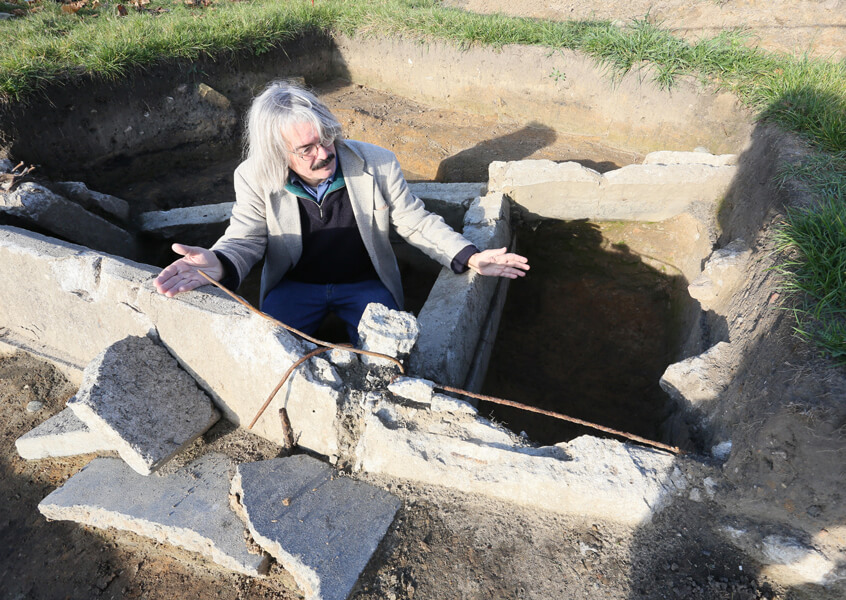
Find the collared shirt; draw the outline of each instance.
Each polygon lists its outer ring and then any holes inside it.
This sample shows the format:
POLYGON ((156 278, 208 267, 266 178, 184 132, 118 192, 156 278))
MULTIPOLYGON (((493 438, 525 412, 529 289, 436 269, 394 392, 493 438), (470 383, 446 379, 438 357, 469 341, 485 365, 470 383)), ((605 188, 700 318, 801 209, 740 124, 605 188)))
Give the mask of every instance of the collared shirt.
POLYGON ((293 170, 289 169, 289 180, 288 184, 298 187, 310 195, 316 201, 318 205, 321 204, 326 194, 332 187, 340 170, 340 165, 336 156, 335 161, 335 168, 331 176, 317 186, 312 186, 308 184, 293 170))

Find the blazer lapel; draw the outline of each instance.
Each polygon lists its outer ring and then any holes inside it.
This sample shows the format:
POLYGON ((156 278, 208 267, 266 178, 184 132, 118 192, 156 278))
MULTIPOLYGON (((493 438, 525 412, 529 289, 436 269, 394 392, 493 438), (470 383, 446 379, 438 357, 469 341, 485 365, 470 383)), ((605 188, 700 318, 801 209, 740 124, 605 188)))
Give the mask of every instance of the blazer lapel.
POLYGON ((302 254, 302 232, 298 202, 296 195, 282 189, 273 192, 271 205, 277 213, 275 217, 282 243, 289 255, 291 265, 297 264, 302 254))
POLYGON ((363 241, 372 258, 377 255, 373 242, 373 229, 374 183, 373 176, 364 170, 364 159, 343 142, 336 142, 336 149, 338 154, 354 215, 363 241))

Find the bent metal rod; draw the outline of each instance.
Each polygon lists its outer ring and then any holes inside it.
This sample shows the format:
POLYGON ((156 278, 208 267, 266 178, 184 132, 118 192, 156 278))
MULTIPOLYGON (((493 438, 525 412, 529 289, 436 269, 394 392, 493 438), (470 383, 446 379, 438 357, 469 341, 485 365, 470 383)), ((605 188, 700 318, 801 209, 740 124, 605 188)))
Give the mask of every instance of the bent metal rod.
MULTIPOLYGON (((208 281, 254 313, 295 334, 321 347, 310 352, 296 361, 286 372, 252 420, 247 429, 251 429, 262 415, 289 377, 298 366, 312 357, 332 349, 337 349, 384 359, 397 365, 401 374, 406 374, 402 364, 393 357, 374 352, 358 349, 348 345, 334 344, 312 337, 260 311, 201 270, 197 271, 208 281)), ((601 431, 675 454, 683 454, 681 449, 635 435, 558 413, 534 407, 509 400, 475 393, 448 386, 435 385, 441 390, 523 410, 570 422, 601 431)))

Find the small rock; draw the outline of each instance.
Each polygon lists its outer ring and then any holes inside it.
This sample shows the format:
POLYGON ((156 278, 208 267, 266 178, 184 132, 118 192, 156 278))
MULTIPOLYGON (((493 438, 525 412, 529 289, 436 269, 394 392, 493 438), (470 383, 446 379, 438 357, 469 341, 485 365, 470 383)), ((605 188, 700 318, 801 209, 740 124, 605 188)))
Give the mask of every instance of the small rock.
POLYGON ((26 410, 30 413, 34 413, 40 411, 44 406, 43 402, 35 400, 30 402, 26 406, 26 410))
POLYGON ((722 461, 726 461, 729 457, 731 452, 732 446, 732 441, 728 440, 720 443, 712 447, 711 452, 712 456, 718 460, 722 461))

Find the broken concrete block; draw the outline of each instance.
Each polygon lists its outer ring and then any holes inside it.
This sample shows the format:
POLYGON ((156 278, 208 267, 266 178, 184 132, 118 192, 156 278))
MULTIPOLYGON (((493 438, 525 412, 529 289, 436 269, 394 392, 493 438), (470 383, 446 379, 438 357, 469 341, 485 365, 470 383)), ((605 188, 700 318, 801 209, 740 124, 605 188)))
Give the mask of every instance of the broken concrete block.
POLYGON ((434 382, 422 378, 400 377, 390 383, 388 386, 389 391, 401 397, 414 402, 425 404, 430 404, 434 395, 434 382))
POLYGON ((93 431, 100 435, 139 474, 148 475, 186 447, 215 423, 219 417, 210 400, 188 373, 183 370, 165 348, 144 337, 127 337, 104 350, 85 369, 82 386, 76 396, 68 402, 68 407, 93 431))
POLYGON ((686 407, 691 408, 716 399, 728 384, 724 366, 730 363, 729 351, 731 345, 727 342, 720 342, 701 354, 669 365, 659 380, 660 386, 672 399, 686 407))
POLYGON ((504 193, 519 206, 530 213, 542 217, 564 219, 592 218, 598 209, 599 197, 599 188, 602 177, 599 173, 574 162, 557 163, 547 160, 527 160, 525 161, 504 162, 494 161, 489 168, 489 193, 496 191, 504 193))
POLYGON ((723 524, 718 530, 735 546, 748 554, 762 565, 762 573, 785 584, 797 586, 804 584, 826 584, 836 577, 837 563, 825 556, 822 552, 803 538, 807 537, 797 530, 782 529, 774 533, 767 532, 773 529, 758 522, 748 521, 739 522, 731 521, 730 524, 723 524))
POLYGON ((431 401, 430 407, 432 411, 438 412, 465 413, 473 415, 477 414, 477 410, 473 405, 466 401, 461 400, 442 394, 434 394, 431 401))
POLYGON ((166 476, 142 477, 118 459, 97 458, 38 504, 39 511, 49 519, 73 521, 100 528, 110 527, 131 532, 200 553, 222 566, 247 575, 257 576, 266 572, 268 561, 267 556, 249 553, 245 540, 246 531, 240 520, 230 507, 228 494, 233 463, 228 457, 218 454, 208 454, 166 476))
POLYGON ((478 198, 472 203, 465 216, 462 234, 480 250, 492 249, 506 247, 510 244, 511 240, 509 205, 503 193, 495 192, 483 197, 478 198))
POLYGON ((66 408, 16 440, 15 444, 19 455, 23 458, 29 460, 53 457, 73 456, 83 454, 103 452, 112 450, 107 441, 98 433, 92 432, 75 414, 71 409, 66 408))
POLYGON ((424 182, 408 184, 412 194, 422 200, 428 211, 441 215, 448 224, 456 231, 460 231, 467 208, 474 199, 486 193, 487 183, 444 183, 424 182))
POLYGON ((255 542, 277 559, 293 576, 307 600, 345 600, 391 523, 400 505, 399 499, 378 487, 336 475, 330 467, 308 456, 298 455, 290 457, 239 465, 230 489, 241 505, 243 516, 255 542))
POLYGON ((383 402, 364 418, 364 428, 355 451, 355 468, 370 473, 408 479, 498 498, 529 507, 583 517, 598 518, 634 525, 649 521, 679 490, 673 479, 674 457, 668 454, 616 441, 582 436, 568 443, 539 448, 524 446, 486 420, 468 414, 434 413, 383 402))
MULTIPOLYGON (((358 330, 362 349, 394 357, 402 360, 407 357, 418 338, 419 328, 417 321, 411 313, 389 309, 383 305, 376 303, 370 303, 366 308, 359 323, 358 330)), ((384 359, 362 355, 362 363, 389 367, 392 363, 384 359)))
POLYGON ((55 184, 63 195, 67 198, 80 204, 88 210, 101 211, 115 218, 124 223, 129 222, 130 210, 128 202, 117 197, 91 190, 82 182, 60 182, 55 184))
POLYGON ((151 211, 139 215, 137 222, 139 231, 167 238, 175 239, 187 235, 192 239, 208 239, 212 234, 220 232, 226 227, 230 219, 234 202, 179 208, 163 211, 151 211))
POLYGON ((737 165, 737 154, 714 155, 706 151, 683 152, 667 151, 656 151, 648 154, 641 163, 645 165, 651 165, 655 164, 662 165, 697 164, 712 166, 716 167, 723 166, 733 166, 737 165))
POLYGON ((442 394, 434 393, 435 384, 429 380, 409 377, 400 377, 390 383, 388 387, 390 391, 398 396, 417 403, 428 405, 431 410, 437 412, 454 412, 476 414, 477 410, 470 403, 442 394))
POLYGON ((24 182, 13 191, 7 194, 0 194, 0 211, 20 220, 29 225, 44 229, 58 236, 94 249, 131 258, 137 254, 135 240, 128 232, 100 217, 89 212, 79 205, 53 192, 41 185, 31 182, 24 182))
POLYGON ((739 286, 743 279, 745 266, 752 253, 743 240, 739 239, 733 241, 725 247, 714 251, 706 263, 701 274, 688 286, 688 291, 691 297, 699 301, 704 311, 714 309, 719 301, 729 298, 739 286))
POLYGON ((10 173, 13 169, 15 165, 11 160, 7 159, 0 159, 0 173, 10 173))

